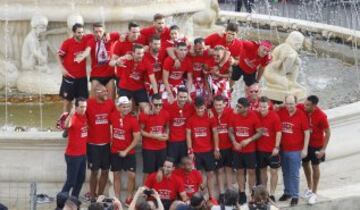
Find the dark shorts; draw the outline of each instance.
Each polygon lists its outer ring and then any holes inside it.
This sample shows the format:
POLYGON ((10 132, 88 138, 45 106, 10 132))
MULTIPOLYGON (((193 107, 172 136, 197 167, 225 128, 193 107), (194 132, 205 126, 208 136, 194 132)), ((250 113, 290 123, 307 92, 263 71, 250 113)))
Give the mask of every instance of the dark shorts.
POLYGON ((280 161, 280 157, 279 155, 275 156, 270 155, 273 153, 269 152, 257 152, 256 154, 257 162, 257 166, 260 168, 265 168, 268 166, 273 169, 276 169, 280 167, 281 165, 280 161))
POLYGON ((109 170, 110 166, 110 144, 102 145, 87 144, 87 152, 88 164, 88 168, 93 171, 96 171, 100 169, 103 170, 109 170))
POLYGON ((158 150, 148 150, 144 149, 142 150, 143 160, 143 173, 151 173, 156 171, 163 166, 163 164, 166 158, 167 153, 166 149, 158 150))
POLYGON ((183 157, 187 156, 187 146, 186 141, 176 142, 171 142, 169 141, 167 145, 167 156, 173 158, 175 162, 176 165, 178 165, 183 157))
POLYGON ((306 158, 302 159, 303 164, 304 163, 308 163, 307 162, 311 161, 311 164, 314 165, 319 165, 320 163, 325 161, 325 155, 320 159, 317 158, 316 153, 316 152, 321 150, 321 148, 310 147, 309 145, 308 150, 308 154, 306 158))
POLYGON ((119 154, 115 153, 112 153, 111 156, 111 171, 122 171, 120 170, 134 172, 136 171, 136 159, 135 154, 129 154, 125 157, 120 157, 119 154))
POLYGON ((256 167, 256 154, 255 152, 249 153, 243 153, 233 152, 233 168, 236 169, 255 169, 256 167))
POLYGON ((118 90, 118 95, 121 96, 126 96, 130 99, 134 99, 135 103, 138 104, 142 102, 149 102, 149 98, 147 93, 145 89, 144 89, 133 91, 128 90, 120 88, 118 90))
POLYGON ((231 80, 235 81, 239 80, 243 75, 243 81, 245 82, 246 86, 250 86, 256 82, 256 73, 250 74, 245 73, 239 66, 232 66, 232 71, 231 80))
POLYGON ((63 98, 69 101, 71 101, 75 98, 83 97, 84 98, 88 98, 89 93, 88 92, 88 84, 87 77, 79 78, 74 78, 64 77, 63 76, 59 94, 62 98, 63 98))
POLYGON ((211 152, 195 153, 194 152, 195 158, 195 163, 196 169, 201 170, 203 169, 208 172, 209 171, 214 171, 216 168, 216 164, 214 155, 212 151, 211 152))
POLYGON ((221 158, 218 160, 216 160, 216 168, 219 169, 225 167, 232 167, 233 163, 233 152, 231 148, 229 149, 220 150, 221 158))
POLYGON ((110 81, 114 79, 114 77, 90 77, 90 81, 92 82, 94 80, 98 81, 98 82, 104 86, 106 86, 110 81))

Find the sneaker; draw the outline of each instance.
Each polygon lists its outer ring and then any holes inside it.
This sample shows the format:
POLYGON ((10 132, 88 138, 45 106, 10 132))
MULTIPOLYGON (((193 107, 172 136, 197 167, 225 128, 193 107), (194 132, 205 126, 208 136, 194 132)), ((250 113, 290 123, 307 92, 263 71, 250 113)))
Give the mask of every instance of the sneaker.
POLYGON ((308 201, 308 204, 313 205, 317 202, 317 195, 313 193, 312 194, 308 201))
POLYGON ((274 202, 276 202, 274 195, 270 195, 269 198, 274 202))
POLYGON ((219 205, 218 201, 213 197, 210 197, 209 200, 213 205, 219 205))
POLYGON ((291 205, 292 207, 297 205, 298 203, 298 198, 292 198, 290 203, 290 207, 291 205))
MULTIPOLYGON (((85 202, 92 202, 93 198, 92 200, 90 192, 88 192, 84 194, 82 198, 85 202)), ((95 201, 96 203, 96 200, 95 201)))
POLYGON ((125 201, 125 206, 128 207, 129 207, 133 199, 132 197, 128 197, 125 201))
POLYGON ((36 196, 36 203, 40 204, 49 203, 53 202, 54 200, 54 198, 47 196, 49 195, 43 194, 39 194, 37 195, 36 196))
POLYGON ((306 189, 302 195, 303 198, 305 199, 309 199, 312 195, 313 194, 311 190, 307 189, 306 189))
POLYGON ((62 134, 63 139, 64 138, 67 138, 68 136, 68 131, 69 130, 65 129, 62 134))
POLYGON ((279 201, 286 201, 291 198, 291 196, 286 194, 283 194, 279 199, 279 201))
POLYGON ((247 201, 246 193, 244 192, 240 192, 239 195, 239 204, 242 205, 246 203, 247 201))

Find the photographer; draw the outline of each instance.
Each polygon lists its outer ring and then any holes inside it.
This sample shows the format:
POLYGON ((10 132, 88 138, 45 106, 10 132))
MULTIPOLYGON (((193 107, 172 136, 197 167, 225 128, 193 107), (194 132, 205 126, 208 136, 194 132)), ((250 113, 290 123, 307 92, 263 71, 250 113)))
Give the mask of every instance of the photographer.
POLYGON ((118 199, 114 197, 115 198, 108 198, 103 195, 100 195, 95 203, 92 203, 88 208, 88 210, 123 210, 121 203, 118 199))
POLYGON ((128 210, 164 210, 164 207, 161 201, 160 196, 156 190, 145 188, 147 187, 139 187, 136 193, 135 194, 133 199, 129 206, 128 210))

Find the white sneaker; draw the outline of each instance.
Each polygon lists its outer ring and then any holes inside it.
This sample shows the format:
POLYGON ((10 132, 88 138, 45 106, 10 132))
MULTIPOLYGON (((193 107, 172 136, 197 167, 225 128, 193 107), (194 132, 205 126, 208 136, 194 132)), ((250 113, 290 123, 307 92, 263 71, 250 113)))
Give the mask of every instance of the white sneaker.
POLYGON ((317 195, 313 193, 312 192, 312 196, 310 198, 309 197, 308 204, 313 205, 317 202, 317 195))
POLYGON ((302 197, 305 199, 309 199, 313 194, 311 190, 307 189, 306 189, 303 194, 302 197))

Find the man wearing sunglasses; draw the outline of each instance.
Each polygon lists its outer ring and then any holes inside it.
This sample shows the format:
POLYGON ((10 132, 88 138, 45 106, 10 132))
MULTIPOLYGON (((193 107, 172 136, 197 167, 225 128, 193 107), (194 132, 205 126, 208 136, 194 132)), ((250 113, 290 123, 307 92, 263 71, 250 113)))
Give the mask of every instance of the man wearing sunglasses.
POLYGON ((240 193, 239 202, 241 205, 246 203, 247 199, 245 190, 246 188, 245 181, 245 170, 248 175, 249 189, 251 190, 254 185, 255 187, 256 175, 255 177, 256 159, 256 145, 255 141, 263 134, 261 129, 260 122, 255 112, 249 110, 250 102, 245 98, 239 98, 237 102, 236 109, 230 122, 229 131, 229 136, 232 143, 234 152, 233 157, 233 168, 237 170, 237 174, 236 175, 239 187, 239 195, 240 193))
POLYGON ((139 121, 141 129, 142 141, 143 166, 144 180, 145 181, 148 174, 152 173, 156 171, 161 168, 166 158, 167 150, 167 142, 169 138, 169 115, 167 111, 163 109, 163 103, 160 94, 154 94, 152 98, 151 108, 148 114, 142 112, 139 116, 139 121))

